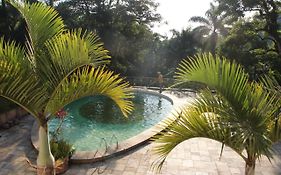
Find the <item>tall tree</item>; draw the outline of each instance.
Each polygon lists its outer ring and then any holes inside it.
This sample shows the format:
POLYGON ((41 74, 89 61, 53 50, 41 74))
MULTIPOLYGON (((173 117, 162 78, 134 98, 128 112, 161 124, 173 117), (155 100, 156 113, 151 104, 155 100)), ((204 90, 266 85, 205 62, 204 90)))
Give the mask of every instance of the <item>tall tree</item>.
POLYGON ((227 33, 227 30, 225 26, 225 20, 226 16, 219 13, 218 8, 214 4, 210 3, 210 8, 205 14, 206 17, 196 16, 190 17, 190 21, 202 24, 194 29, 194 31, 199 34, 196 35, 200 36, 204 40, 206 41, 202 41, 205 43, 204 51, 209 51, 214 54, 215 54, 219 35, 223 35, 224 37, 227 33))
POLYGON ((185 29, 180 32, 174 30, 172 38, 171 38, 167 41, 166 52, 167 61, 166 64, 170 66, 169 67, 174 69, 175 71, 176 66, 181 62, 182 58, 186 58, 185 57, 194 55, 198 51, 201 46, 201 45, 197 39, 196 37, 196 33, 189 28, 185 29))
POLYGON ((280 100, 274 93, 270 92, 262 85, 256 82, 250 82, 247 75, 241 66, 224 58, 214 57, 211 55, 199 55, 184 61, 180 64, 176 77, 176 83, 181 84, 190 81, 194 81, 206 84, 208 88, 201 91, 200 95, 190 105, 186 105, 174 118, 167 120, 163 126, 163 132, 155 137, 156 146, 154 150, 159 155, 159 159, 156 160, 154 166, 161 168, 169 153, 179 144, 188 139, 199 137, 204 137, 218 141, 228 146, 236 152, 245 162, 245 175, 254 175, 256 162, 259 158, 263 155, 270 159, 272 158, 272 145, 275 139, 272 139, 275 134, 274 126, 277 117, 275 113, 280 105, 280 100), (215 90, 215 95, 212 90, 215 90))
POLYGON ((160 15, 156 13, 155 9, 158 5, 151 0, 139 0, 135 1, 127 0, 85 0, 81 1, 75 0, 71 0, 62 2, 56 7, 66 22, 66 25, 70 28, 81 26, 82 27, 89 30, 96 31, 105 43, 105 47, 111 51, 113 68, 126 75, 131 74, 137 74, 143 71, 141 70, 139 65, 144 61, 146 53, 151 52, 147 50, 154 40, 154 36, 150 28, 153 22, 160 20, 160 15))
POLYGON ((132 102, 128 100, 132 97, 128 84, 112 72, 106 70, 104 65, 109 61, 108 51, 104 49, 102 44, 97 36, 90 32, 82 32, 81 28, 79 30, 66 30, 62 19, 54 9, 41 3, 20 3, 17 1, 11 1, 11 3, 22 15, 27 25, 27 35, 25 47, 13 41, 5 42, 2 36, 0 40, 0 96, 10 100, 14 102, 23 108, 36 118, 39 125, 39 153, 37 159, 37 170, 38 174, 55 175, 54 159, 50 151, 48 128, 48 121, 55 113, 74 100, 90 95, 105 95, 112 99, 120 108, 125 116, 132 110, 132 102))
POLYGON ((249 73, 251 79, 256 80, 262 76, 266 74, 273 74, 280 83, 281 81, 281 60, 279 55, 274 48, 274 42, 263 39, 264 35, 262 32, 256 32, 255 29, 263 25, 259 20, 246 21, 241 19, 237 22, 233 26, 228 35, 220 44, 219 49, 220 54, 225 56, 230 59, 236 60, 239 63, 244 66, 245 70, 249 73))
POLYGON ((263 40, 268 40, 274 42, 274 47, 277 53, 281 56, 281 36, 279 32, 278 31, 281 27, 281 23, 277 21, 280 16, 281 4, 280 0, 216 0, 219 4, 219 9, 226 12, 229 16, 230 15, 237 17, 244 17, 247 13, 251 12, 256 14, 256 18, 257 18, 265 24, 260 27, 261 28, 256 28, 255 31, 258 32, 265 32, 263 40))

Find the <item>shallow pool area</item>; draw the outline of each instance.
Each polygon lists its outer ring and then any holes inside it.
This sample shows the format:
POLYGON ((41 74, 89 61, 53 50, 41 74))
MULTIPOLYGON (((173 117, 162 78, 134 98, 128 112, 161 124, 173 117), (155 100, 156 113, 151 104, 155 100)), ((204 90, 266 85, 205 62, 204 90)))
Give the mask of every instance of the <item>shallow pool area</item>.
MULTIPOLYGON (((67 115, 64 120, 61 131, 60 136, 61 137, 67 140, 74 145, 77 151, 92 151, 105 148, 106 146, 114 145, 139 134, 144 131, 152 127, 165 118, 170 112, 172 108, 172 102, 161 95, 157 95, 156 93, 151 93, 135 91, 135 97, 133 100, 135 109, 129 117, 125 118, 121 113, 118 107, 108 98, 101 96, 90 96, 76 101, 66 106, 64 111, 67 111, 67 115)), ((58 119, 54 119, 49 122, 50 131, 54 131, 60 121, 58 119)))

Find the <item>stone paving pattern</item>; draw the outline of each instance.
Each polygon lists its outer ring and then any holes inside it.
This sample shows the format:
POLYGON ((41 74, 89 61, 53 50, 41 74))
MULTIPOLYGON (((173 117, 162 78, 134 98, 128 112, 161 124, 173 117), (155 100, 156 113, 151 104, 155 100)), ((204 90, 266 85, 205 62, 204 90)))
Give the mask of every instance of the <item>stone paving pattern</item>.
MULTIPOLYGON (((225 148, 221 161, 219 158, 221 144, 212 140, 201 138, 197 138, 186 141, 176 147, 170 154, 162 169, 161 175, 237 175, 244 174, 244 161, 235 152, 228 148, 225 148)), ((23 118, 19 124, 7 130, 0 130, 0 175, 32 175, 36 174, 34 169, 30 167, 26 160, 27 157, 35 164, 37 154, 31 144, 30 135, 32 124, 34 120, 31 116, 23 118)), ((101 163, 76 165, 71 165, 69 170, 64 175, 95 175, 99 174, 112 175, 152 175, 156 173, 149 169, 151 164, 155 159, 155 156, 151 152, 153 145, 149 144, 137 149, 129 152, 128 154, 111 159, 101 163)), ((271 163, 265 158, 257 162, 256 175, 276 175, 281 174, 281 143, 279 143, 274 146, 276 153, 274 157, 274 161, 271 163)))

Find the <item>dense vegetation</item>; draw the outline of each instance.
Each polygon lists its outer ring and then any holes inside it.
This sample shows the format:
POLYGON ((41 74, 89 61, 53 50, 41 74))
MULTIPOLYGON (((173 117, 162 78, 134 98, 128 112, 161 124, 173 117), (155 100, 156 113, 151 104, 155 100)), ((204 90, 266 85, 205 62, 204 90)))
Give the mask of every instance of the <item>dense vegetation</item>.
MULTIPOLYGON (((199 22, 200 26, 193 29, 189 28, 182 31, 174 31, 171 39, 152 32, 151 27, 161 20, 161 16, 156 13, 157 4, 152 0, 86 0, 82 1, 76 0, 68 0, 55 3, 55 7, 59 12, 65 21, 68 28, 74 28, 81 27, 88 30, 96 31, 105 43, 106 48, 110 50, 112 58, 111 68, 127 76, 155 76, 156 71, 161 71, 166 75, 172 72, 181 59, 202 51, 207 52, 218 53, 233 59, 242 64, 254 79, 265 73, 270 73, 276 75, 280 81, 281 60, 280 57, 281 53, 280 24, 281 20, 280 13, 280 2, 272 0, 267 1, 239 0, 242 2, 227 0, 217 0, 218 7, 211 3, 210 9, 206 13, 206 17, 200 17, 196 16, 191 18, 190 23, 199 22), (245 13, 249 11, 253 12, 253 17, 249 18, 245 18, 245 13)), ((25 31, 24 24, 15 10, 2 0, 0 20, 0 35, 10 36, 6 39, 16 39, 20 42, 24 41, 21 34, 25 31)), ((45 3, 53 4, 53 0, 45 3)))
MULTIPOLYGON (((240 63, 245 68, 251 79, 258 79, 261 75, 268 74, 275 76, 279 83, 281 82, 281 2, 277 0, 214 0, 205 16, 195 16, 184 21, 189 21, 189 26, 195 23, 200 25, 195 28, 187 28, 181 31, 174 31, 171 38, 152 32, 152 26, 161 21, 161 17, 156 11, 158 4, 151 0, 76 0, 58 1, 48 0, 46 3, 54 6, 58 11, 64 20, 69 29, 80 27, 84 29, 96 32, 101 38, 112 57, 109 67, 123 75, 130 77, 141 77, 145 76, 155 77, 157 71, 161 71, 165 77, 172 77, 175 69, 178 64, 182 59, 200 52, 209 52, 219 54, 240 63)), ((16 10, 3 0, 0 7, 0 36, 6 36, 6 40, 16 40, 19 42, 24 42, 25 24, 16 10)), ((32 3, 37 0, 27 0, 32 3)))

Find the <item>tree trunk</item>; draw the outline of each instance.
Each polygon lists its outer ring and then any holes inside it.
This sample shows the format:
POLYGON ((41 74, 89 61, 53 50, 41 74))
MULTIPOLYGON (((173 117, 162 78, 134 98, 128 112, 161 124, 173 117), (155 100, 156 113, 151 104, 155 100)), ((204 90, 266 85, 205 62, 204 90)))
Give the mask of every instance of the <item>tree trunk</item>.
POLYGON ((209 50, 210 48, 210 52, 214 55, 216 54, 216 49, 218 37, 218 35, 214 30, 210 37, 210 43, 209 43, 210 45, 209 50))
POLYGON ((55 161, 50 149, 48 127, 46 123, 45 126, 40 126, 39 131, 39 153, 37 159, 37 174, 40 175, 55 175, 55 161))
POLYGON ((254 175, 255 173, 255 160, 254 162, 246 163, 245 170, 245 175, 254 175))

